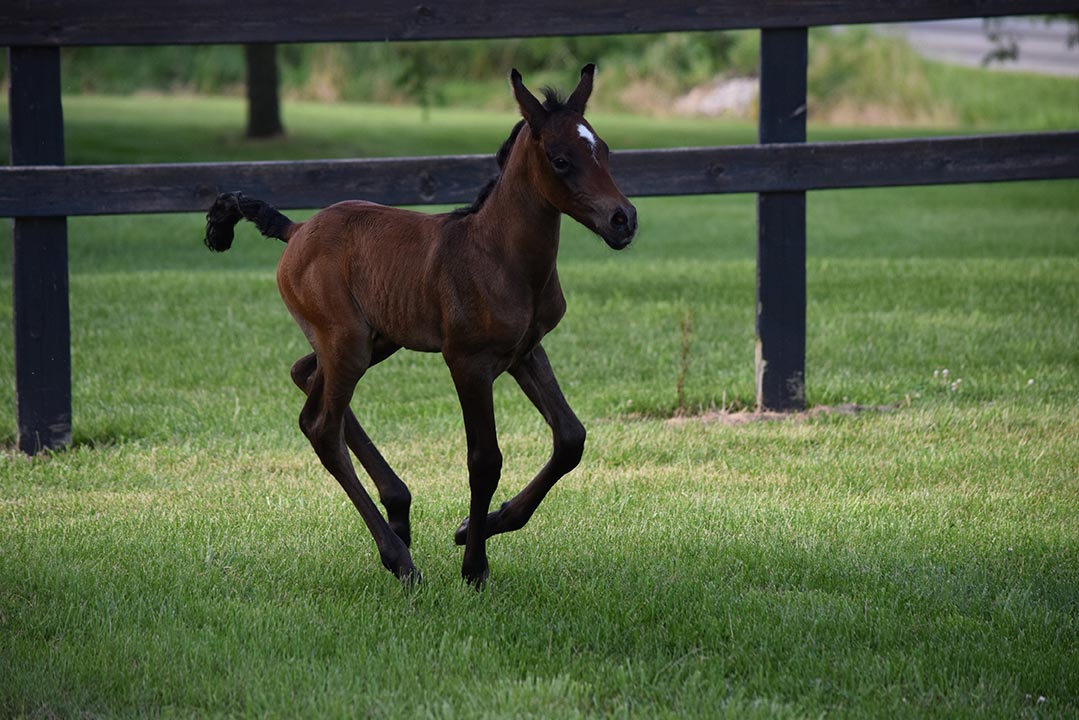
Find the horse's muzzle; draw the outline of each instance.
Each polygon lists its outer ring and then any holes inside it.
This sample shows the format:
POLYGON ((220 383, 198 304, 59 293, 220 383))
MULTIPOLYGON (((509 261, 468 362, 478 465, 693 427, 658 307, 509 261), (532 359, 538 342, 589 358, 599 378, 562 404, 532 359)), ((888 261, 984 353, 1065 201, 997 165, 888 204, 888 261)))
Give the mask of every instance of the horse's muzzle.
POLYGON ((612 214, 605 232, 600 233, 606 243, 615 250, 622 250, 630 244, 635 236, 638 225, 636 208, 630 203, 625 207, 619 207, 612 214))

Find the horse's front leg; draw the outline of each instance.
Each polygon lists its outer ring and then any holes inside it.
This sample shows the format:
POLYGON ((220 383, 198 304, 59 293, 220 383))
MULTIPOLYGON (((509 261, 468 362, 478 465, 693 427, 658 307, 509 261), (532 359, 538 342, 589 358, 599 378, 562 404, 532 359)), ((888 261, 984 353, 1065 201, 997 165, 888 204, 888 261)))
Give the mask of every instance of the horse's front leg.
POLYGON ((477 362, 473 359, 456 361, 447 358, 462 408, 467 440, 467 460, 470 490, 469 531, 463 541, 465 547, 461 575, 471 585, 479 589, 485 584, 489 572, 486 550, 486 520, 492 498, 497 487, 502 467, 502 456, 498 446, 493 405, 492 387, 495 374, 486 363, 477 362))
MULTIPOLYGON (((558 384, 544 349, 538 346, 509 370, 527 396, 545 418, 553 433, 553 452, 551 458, 530 483, 498 510, 489 514, 485 520, 486 537, 519 529, 525 525, 548 493, 560 479, 578 465, 582 456, 586 437, 585 429, 568 404, 558 384)), ((473 521, 471 515, 461 523, 455 535, 455 543, 463 545, 470 532, 473 521)))

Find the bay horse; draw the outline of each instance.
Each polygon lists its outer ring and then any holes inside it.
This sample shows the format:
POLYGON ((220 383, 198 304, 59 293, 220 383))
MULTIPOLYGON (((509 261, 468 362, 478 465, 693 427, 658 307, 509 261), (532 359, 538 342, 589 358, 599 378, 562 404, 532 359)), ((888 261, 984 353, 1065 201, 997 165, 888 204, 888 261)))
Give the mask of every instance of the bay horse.
POLYGON ((565 101, 548 88, 542 103, 526 88, 516 68, 509 74, 512 91, 522 117, 497 155, 500 171, 471 206, 443 214, 418 213, 357 200, 334 204, 301 223, 294 223, 268 204, 237 192, 218 195, 207 215, 206 245, 221 252, 231 247, 235 225, 245 217, 264 235, 287 243, 276 272, 281 297, 314 350, 292 365, 291 378, 307 397, 298 423, 324 466, 344 488, 373 536, 383 565, 408 585, 420 578, 409 551, 411 493, 375 447, 349 407, 354 389, 366 370, 401 349, 442 353, 458 394, 465 426, 470 499, 468 515, 455 532, 455 543, 464 545, 462 577, 479 589, 488 579, 487 537, 522 528, 557 481, 581 462, 586 431, 565 400, 540 341, 563 317, 566 305, 556 269, 561 214, 568 214, 618 251, 628 246, 637 232, 636 210, 610 177, 608 147, 583 116, 593 86, 594 64, 583 67, 578 85, 565 101), (494 379, 507 370, 543 416, 553 432, 553 453, 544 467, 518 494, 491 513, 489 508, 501 474, 502 458, 497 439, 492 392, 494 379), (349 447, 373 480, 386 513, 385 520, 362 486, 351 462, 349 447))

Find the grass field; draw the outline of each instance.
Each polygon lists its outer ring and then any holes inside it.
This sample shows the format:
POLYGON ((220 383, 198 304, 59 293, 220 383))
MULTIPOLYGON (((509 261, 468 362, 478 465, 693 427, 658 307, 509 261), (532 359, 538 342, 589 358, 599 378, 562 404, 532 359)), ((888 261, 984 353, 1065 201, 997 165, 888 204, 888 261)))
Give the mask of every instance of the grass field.
MULTIPOLYGON (((295 429, 301 400, 286 371, 306 348, 277 295, 272 273, 280 248, 245 228, 230 253, 214 257, 201 245, 202 218, 190 214, 70 220, 75 446, 64 453, 31 461, 8 449, 0 476, 0 716, 645 717, 842 716, 1075 717, 1079 702, 1079 182, 1068 182, 816 193, 809 196, 808 400, 816 406, 854 402, 892 410, 764 423, 670 422, 682 367, 683 319, 693 317, 684 387, 689 407, 746 406, 753 401, 754 198, 747 196, 639 200, 642 231, 633 249, 616 255, 576 225, 565 223, 560 270, 570 311, 545 344, 568 397, 591 432, 583 465, 561 483, 526 529, 491 541, 492 580, 484 593, 463 586, 452 533, 467 506, 463 432, 452 386, 439 357, 402 353, 370 371, 353 404, 374 439, 414 492, 413 554, 426 582, 408 593, 383 569, 358 516, 295 429)), ((66 105, 71 163, 493 151, 513 123, 510 115, 443 110, 423 124, 418 110, 297 105, 289 110, 290 139, 252 146, 236 139, 243 106, 226 100, 74 98, 66 105)), ((495 391, 505 468, 496 503, 515 492, 546 459, 550 435, 511 381, 500 380, 495 391)), ((615 148, 751 141, 748 125, 598 116, 595 127, 615 148)), ((0 333, 0 443, 14 439, 11 333, 0 333)), ((0 280, 0 317, 11 326, 10 275, 0 280)), ((817 138, 868 136, 870 131, 817 128, 817 138)), ((10 246, 1 245, 0 267, 10 268, 10 246)))

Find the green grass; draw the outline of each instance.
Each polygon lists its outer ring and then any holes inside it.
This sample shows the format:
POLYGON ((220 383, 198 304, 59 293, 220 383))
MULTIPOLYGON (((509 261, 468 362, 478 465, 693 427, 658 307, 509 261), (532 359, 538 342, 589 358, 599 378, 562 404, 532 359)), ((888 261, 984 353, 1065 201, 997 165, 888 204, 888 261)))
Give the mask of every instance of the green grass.
MULTIPOLYGON (((515 121, 512 113, 452 108, 434 110, 427 121, 419 108, 398 108, 364 104, 286 103, 283 118, 289 133, 286 138, 252 142, 243 138, 245 104, 237 99, 184 97, 168 99, 169 113, 161 113, 158 98, 77 96, 64 97, 67 162, 73 164, 235 160, 402 156, 424 154, 494 153, 506 138, 515 121)), ((596 114, 595 121, 611 142, 622 146, 649 147, 703 145, 755 142, 755 129, 743 122, 703 122, 695 119, 658 123, 630 116, 596 114)), ((0 100, 0 139, 3 143, 0 159, 7 162, 7 104, 0 100)))
MULTIPOLYGON (((295 429, 301 399, 286 372, 305 347, 277 295, 272 273, 280 248, 245 227, 230 253, 213 256, 201 246, 202 219, 192 214, 70 220, 75 447, 32 462, 9 450, 0 476, 0 716, 657 717, 821 716, 1072 717, 1079 711, 1079 296, 1079 182, 1067 182, 814 193, 809 196, 808 401, 898 406, 890 412, 741 425, 664 422, 675 407, 685 312, 694 317, 685 393, 691 406, 752 403, 755 202, 750 196, 639 200, 642 233, 630 252, 616 254, 567 221, 560 270, 570 307, 564 322, 545 343, 566 394, 590 431, 585 462, 561 483, 526 529, 491 541, 492 581, 484 594, 464 587, 451 534, 467 505, 463 430, 448 373, 437 356, 399 353, 363 378, 354 403, 366 428, 414 491, 414 556, 426 582, 409 594, 382 569, 361 521, 295 429)), ((68 102, 69 154, 88 162, 298 156, 321 149, 325 155, 493 151, 509 129, 510 115, 436 112, 426 126, 415 109, 297 107, 287 142, 251 145, 235 140, 241 105, 223 101, 74 98, 68 102)), ((500 380, 495 391, 506 468, 496 502, 513 493, 546 460, 548 431, 511 382, 500 380)), ((600 116, 595 127, 617 148, 751 140, 749 126, 600 116)), ((0 333, 0 404, 9 413, 0 442, 14 442, 11 333, 0 333)), ((0 318, 11 326, 10 278, 0 281, 0 318)), ((10 247, 2 245, 0 267, 10 267, 10 247)))
POLYGON ((992 73, 992 82, 986 82, 984 70, 936 63, 929 65, 929 78, 935 97, 948 99, 948 107, 955 115, 959 125, 1026 130, 1074 129, 1079 123, 1076 110, 1079 106, 1079 80, 1013 72, 992 73))

